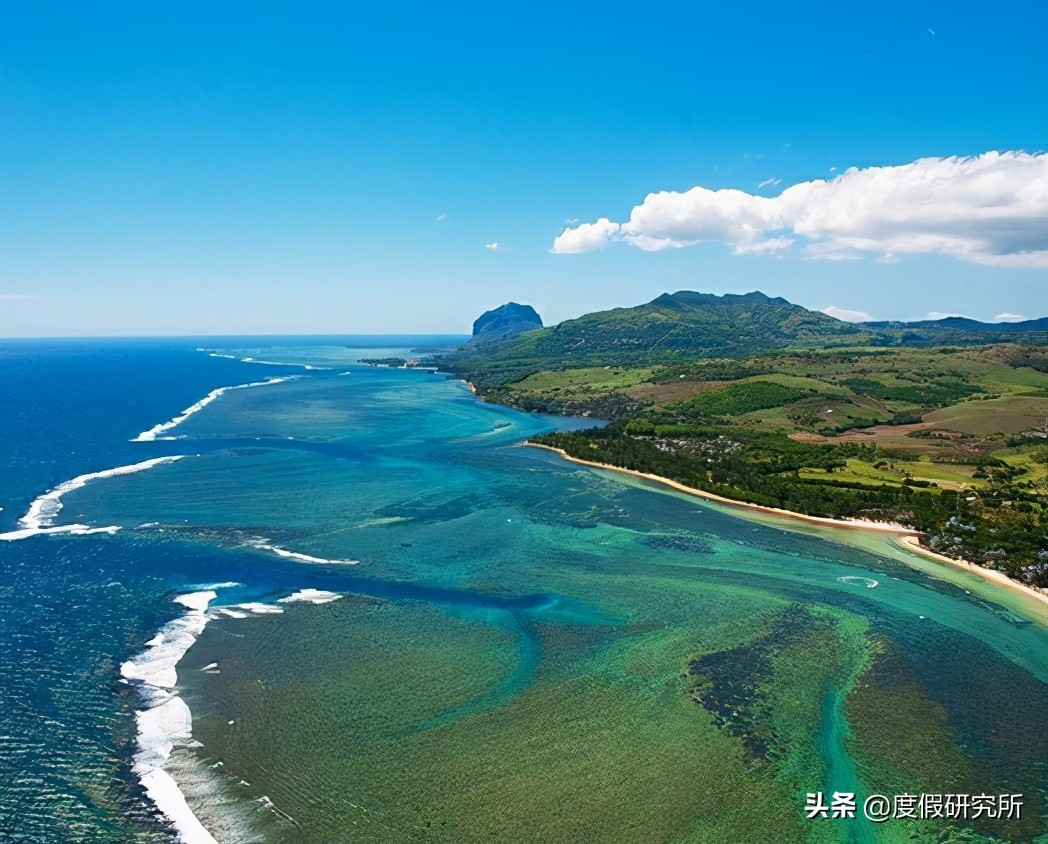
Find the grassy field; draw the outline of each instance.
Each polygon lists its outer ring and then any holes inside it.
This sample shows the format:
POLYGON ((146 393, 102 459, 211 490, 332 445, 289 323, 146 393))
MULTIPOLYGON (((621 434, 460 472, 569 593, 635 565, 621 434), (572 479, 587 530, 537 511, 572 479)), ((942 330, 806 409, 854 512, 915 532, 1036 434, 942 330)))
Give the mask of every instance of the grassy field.
POLYGON ((649 380, 655 371, 651 368, 626 369, 606 366, 541 372, 530 376, 519 382, 514 388, 522 392, 539 394, 563 392, 568 394, 604 392, 636 386, 649 380))
POLYGON ((1048 489, 1048 443, 1047 445, 1021 450, 1015 450, 1002 452, 997 456, 1008 464, 1017 468, 1033 484, 1034 488, 1044 491, 1048 489))
POLYGON ((737 419, 745 424, 750 424, 765 430, 818 431, 830 434, 839 429, 866 428, 875 425, 884 419, 885 412, 868 402, 856 398, 819 394, 777 407, 738 415, 737 419))
POLYGON ((937 427, 975 435, 990 435, 998 433, 1017 433, 1028 430, 1048 428, 1048 397, 1037 397, 1017 395, 982 401, 968 401, 937 410, 924 417, 937 427))
POLYGON ((824 478, 868 484, 902 486, 905 480, 910 479, 934 483, 937 488, 948 489, 984 488, 987 484, 986 478, 973 478, 976 466, 937 464, 928 459, 914 460, 879 461, 874 463, 855 458, 848 458, 845 467, 831 471, 815 468, 802 468, 799 473, 801 478, 819 479, 824 478))
MULTIPOLYGON (((911 512, 904 503, 915 489, 937 495, 975 489, 995 507, 1016 507, 1027 513, 1043 512, 1048 491, 1048 360, 1042 348, 1004 345, 972 348, 842 348, 788 351, 742 359, 710 358, 644 367, 594 367, 540 372, 501 387, 491 398, 532 410, 591 415, 621 426, 627 436, 644 438, 660 452, 705 464, 696 482, 722 483, 729 476, 752 489, 760 485, 775 500, 783 500, 760 476, 765 472, 812 487, 803 494, 812 496, 807 506, 827 508, 827 489, 892 491, 903 519, 911 512), (783 444, 784 437, 810 448, 803 453, 783 444), (730 448, 740 448, 749 456, 735 459, 730 448), (718 437, 738 446, 716 445, 718 437)), ((633 460, 630 445, 614 446, 621 459, 633 460)), ((997 554, 991 533, 981 543, 997 554)))
POLYGON ((511 403, 576 402, 619 393, 653 409, 680 408, 686 412, 691 401, 697 409, 715 405, 715 414, 767 429, 833 434, 884 423, 916 422, 923 416, 935 427, 967 434, 1014 433, 1044 425, 1048 414, 1048 373, 1009 364, 1009 346, 969 349, 837 349, 821 353, 809 351, 765 356, 743 360, 725 359, 700 360, 685 364, 627 368, 610 366, 541 371, 507 386, 502 397, 511 403), (758 383, 784 386, 776 414, 768 406, 756 417, 743 400, 736 411, 731 406, 731 389, 741 396, 746 394, 741 385, 758 383), (727 401, 698 398, 728 389, 727 401))

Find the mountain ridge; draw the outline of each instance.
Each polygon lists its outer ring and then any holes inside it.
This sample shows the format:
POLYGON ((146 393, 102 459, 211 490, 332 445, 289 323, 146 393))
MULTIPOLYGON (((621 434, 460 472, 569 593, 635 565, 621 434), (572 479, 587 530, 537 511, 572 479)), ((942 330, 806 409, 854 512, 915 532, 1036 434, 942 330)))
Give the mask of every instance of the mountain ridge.
POLYGON ((1044 317, 1008 322, 986 322, 967 317, 949 316, 934 320, 892 321, 870 320, 858 324, 874 328, 898 329, 919 328, 936 328, 975 331, 992 331, 998 333, 1020 333, 1028 331, 1048 331, 1048 317, 1044 317))
POLYGON ((1048 317, 1016 323, 987 323, 951 316, 938 321, 849 323, 759 291, 722 295, 686 290, 661 295, 641 305, 596 311, 543 328, 535 309, 511 303, 484 313, 477 321, 490 320, 492 330, 481 330, 469 343, 444 358, 441 364, 455 373, 506 383, 538 370, 593 366, 629 366, 672 363, 705 358, 741 358, 788 349, 831 349, 841 347, 926 347, 940 345, 981 345, 1004 342, 1045 343, 1048 317), (518 317, 524 307, 534 316, 531 323, 518 317))
POLYGON ((498 307, 485 312, 474 321, 472 328, 473 342, 480 342, 496 339, 504 339, 531 329, 544 327, 541 318, 532 306, 510 301, 498 307))

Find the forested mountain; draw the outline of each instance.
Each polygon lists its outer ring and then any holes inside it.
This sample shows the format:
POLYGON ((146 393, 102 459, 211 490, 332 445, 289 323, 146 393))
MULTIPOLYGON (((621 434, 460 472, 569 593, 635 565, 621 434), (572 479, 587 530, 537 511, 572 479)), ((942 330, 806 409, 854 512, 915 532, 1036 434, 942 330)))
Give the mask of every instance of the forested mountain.
POLYGON ((925 545, 939 552, 996 568, 1031 584, 1048 585, 1048 319, 992 324, 952 317, 936 321, 852 324, 761 293, 719 296, 685 291, 663 295, 644 305, 599 312, 514 336, 482 335, 440 362, 443 368, 471 381, 481 398, 531 410, 608 419, 607 427, 538 438, 577 457, 658 474, 728 497, 823 516, 849 516, 901 522, 923 531, 925 545))
POLYGON ((1005 342, 1044 343, 1048 326, 1048 318, 1017 323, 985 323, 953 317, 937 321, 850 323, 759 292, 718 295, 687 291, 662 295, 647 304, 592 313, 549 327, 523 331, 504 335, 484 333, 444 361, 454 371, 500 382, 511 381, 536 371, 600 365, 627 366, 675 363, 701 358, 741 358, 777 350, 860 346, 893 347, 897 346, 972 345, 1005 342))

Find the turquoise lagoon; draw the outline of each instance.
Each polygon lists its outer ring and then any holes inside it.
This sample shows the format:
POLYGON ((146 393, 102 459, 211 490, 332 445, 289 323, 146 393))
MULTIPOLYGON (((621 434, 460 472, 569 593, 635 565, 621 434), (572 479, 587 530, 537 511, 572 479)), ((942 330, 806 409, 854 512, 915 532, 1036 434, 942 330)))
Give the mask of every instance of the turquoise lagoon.
MULTIPOLYGON (((175 374, 143 398, 144 375, 113 386, 108 424, 83 391, 84 424, 100 433, 43 472, 28 445, 8 460, 20 489, 2 515, 9 534, 36 495, 77 475, 169 456, 140 470, 93 479, 64 493, 49 527, 76 524, 110 533, 33 535, 0 544, 8 580, 8 688, 29 698, 7 701, 12 772, 28 766, 28 785, 3 786, 1 829, 30 838, 153 839, 175 828, 188 839, 303 841, 773 841, 1032 840, 1045 835, 1048 767, 1048 627, 1012 596, 940 571, 879 537, 796 525, 713 504, 622 475, 574 465, 521 443, 538 431, 593 423, 528 415, 478 402, 463 383, 429 372, 365 367, 356 361, 404 351, 404 343, 230 341, 150 347, 111 364, 134 369, 165 362, 175 374), (807 792, 875 793, 1017 793, 1025 803, 1019 821, 806 819, 807 792), (215 388, 257 384, 226 390, 174 425, 162 427, 215 388), (19 819, 11 806, 31 793, 34 820, 19 819), (27 667, 52 679, 16 679, 27 667), (28 664, 12 640, 32 650, 28 664)), ((110 348, 79 350, 79 367, 110 348)))

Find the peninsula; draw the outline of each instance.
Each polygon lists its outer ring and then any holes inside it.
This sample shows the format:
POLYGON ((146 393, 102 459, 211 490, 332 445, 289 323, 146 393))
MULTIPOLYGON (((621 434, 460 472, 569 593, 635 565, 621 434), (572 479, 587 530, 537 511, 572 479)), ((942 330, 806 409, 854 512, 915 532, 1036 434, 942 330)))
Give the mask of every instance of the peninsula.
POLYGON ((849 323, 758 292, 720 296, 686 291, 664 295, 644 305, 591 314, 544 329, 519 323, 493 337, 474 339, 438 363, 468 381, 481 398, 527 410, 607 419, 606 427, 538 436, 531 441, 586 463, 624 469, 728 501, 814 518, 892 524, 918 549, 943 559, 975 564, 999 579, 1003 574, 1042 599, 1048 583, 1048 318, 999 325, 951 318, 913 323, 849 323))

